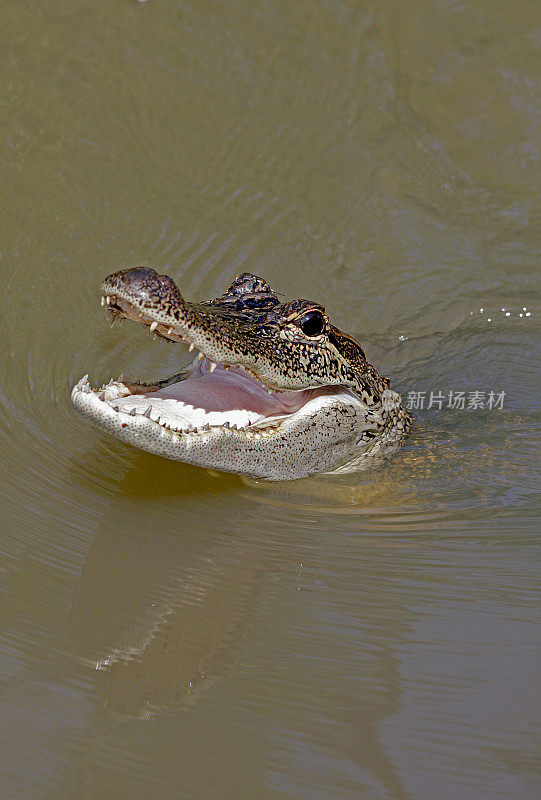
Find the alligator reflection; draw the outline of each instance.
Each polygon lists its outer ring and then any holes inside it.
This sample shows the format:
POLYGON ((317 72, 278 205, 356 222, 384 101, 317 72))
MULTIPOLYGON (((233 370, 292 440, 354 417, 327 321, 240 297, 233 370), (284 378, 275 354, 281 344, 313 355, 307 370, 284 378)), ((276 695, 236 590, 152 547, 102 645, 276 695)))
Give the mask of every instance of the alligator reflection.
POLYGON ((106 708, 114 716, 124 718, 147 718, 189 702, 211 688, 234 662, 253 615, 254 602, 263 583, 264 559, 259 544, 242 537, 235 539, 233 551, 230 535, 237 522, 228 512, 224 518, 228 488, 236 479, 214 480, 195 469, 221 497, 219 511, 208 490, 199 493, 182 486, 176 496, 164 496, 163 487, 174 471, 178 487, 179 465, 160 462, 159 478, 150 469, 135 470, 126 477, 88 552, 75 595, 71 625, 77 654, 90 666, 100 670, 99 684, 106 708))
MULTIPOLYGON (((264 589, 267 597, 308 554, 316 564, 328 557, 313 540, 314 526, 331 524, 329 515, 320 513, 333 498, 347 497, 335 540, 348 540, 337 533, 351 522, 358 533, 358 521, 347 513, 359 513, 359 494, 373 507, 380 493, 389 495, 380 478, 369 487, 334 487, 318 478, 294 484, 262 484, 257 487, 230 476, 211 476, 197 469, 162 461, 155 475, 155 458, 144 456, 124 479, 88 553, 74 601, 71 630, 77 654, 96 672, 98 689, 108 713, 118 719, 151 719, 163 713, 179 712, 210 693, 232 669, 242 652, 258 608, 257 601, 264 589), (175 487, 168 495, 162 487, 175 487)), ((362 605, 351 609, 353 624, 367 639, 356 647, 348 641, 343 654, 325 654, 349 675, 356 663, 355 696, 345 698, 340 680, 331 692, 338 692, 336 702, 329 699, 328 714, 351 731, 352 756, 393 791, 400 791, 392 760, 379 738, 379 725, 399 708, 400 677, 393 650, 407 631, 406 616, 398 600, 385 591, 385 576, 363 555, 393 545, 363 534, 362 545, 354 546, 361 556, 358 579, 362 605)), ((303 673, 299 678, 306 691, 329 692, 328 680, 318 689, 303 673)), ((338 565, 345 555, 337 551, 338 565)))

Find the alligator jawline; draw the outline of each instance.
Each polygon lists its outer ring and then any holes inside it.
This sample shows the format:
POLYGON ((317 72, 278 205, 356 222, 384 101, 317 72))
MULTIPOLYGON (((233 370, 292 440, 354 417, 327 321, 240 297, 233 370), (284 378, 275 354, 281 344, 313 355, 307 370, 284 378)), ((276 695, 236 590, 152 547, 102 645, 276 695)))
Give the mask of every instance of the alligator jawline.
MULTIPOLYGON (((243 365, 216 363, 209 359, 202 351, 185 372, 152 384, 119 380, 110 382, 99 389, 93 389, 88 382, 88 375, 79 382, 73 391, 90 394, 119 414, 126 414, 130 419, 122 423, 123 427, 134 424, 134 417, 144 417, 146 422, 151 421, 174 436, 195 436, 207 433, 213 428, 227 429, 237 435, 258 438, 275 435, 284 421, 291 419, 312 400, 338 394, 347 394, 359 401, 357 396, 345 388, 333 386, 306 389, 298 391, 280 391, 265 384, 254 372, 243 365)), ((111 326, 118 320, 130 319, 147 326, 155 336, 171 341, 189 343, 174 328, 156 324, 152 319, 136 309, 123 299, 107 295, 102 298, 102 305, 106 305, 111 326)))
POLYGON ((367 361, 360 344, 331 324, 323 306, 311 300, 299 299, 282 303, 265 280, 249 273, 238 274, 221 297, 198 303, 186 301, 172 279, 147 267, 133 267, 107 276, 101 286, 102 300, 112 320, 128 318, 148 326, 151 333, 173 342, 183 342, 200 353, 187 370, 152 385, 115 381, 93 391, 86 376, 72 389, 73 406, 101 429, 128 444, 157 455, 200 466, 267 480, 291 480, 319 472, 341 473, 376 466, 384 456, 398 448, 411 426, 411 417, 401 405, 401 398, 367 361))

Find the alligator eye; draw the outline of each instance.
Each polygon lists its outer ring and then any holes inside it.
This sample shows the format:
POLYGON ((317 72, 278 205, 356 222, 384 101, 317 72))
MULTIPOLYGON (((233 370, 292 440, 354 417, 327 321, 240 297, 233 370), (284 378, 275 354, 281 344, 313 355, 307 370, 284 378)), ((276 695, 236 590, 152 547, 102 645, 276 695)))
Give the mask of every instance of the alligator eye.
POLYGON ((325 327, 325 319, 321 312, 315 310, 307 313, 302 317, 300 318, 299 323, 301 329, 306 336, 313 337, 317 336, 322 333, 325 327))

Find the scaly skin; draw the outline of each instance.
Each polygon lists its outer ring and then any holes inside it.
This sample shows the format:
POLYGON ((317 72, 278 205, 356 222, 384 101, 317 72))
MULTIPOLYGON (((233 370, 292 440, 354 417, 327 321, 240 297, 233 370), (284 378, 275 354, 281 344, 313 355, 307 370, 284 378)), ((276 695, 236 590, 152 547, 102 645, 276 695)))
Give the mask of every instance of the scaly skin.
POLYGON ((389 389, 389 381, 367 362, 360 344, 331 324, 322 305, 303 299, 282 303, 263 279, 245 272, 237 277, 221 297, 201 303, 186 302, 172 279, 148 268, 138 267, 111 274, 101 286, 102 298, 113 318, 126 317, 150 326, 151 331, 169 340, 186 342, 210 360, 221 368, 245 371, 274 392, 313 391, 304 408, 274 426, 265 425, 239 430, 218 426, 193 432, 171 431, 144 415, 114 411, 114 400, 128 395, 147 394, 182 378, 183 374, 152 385, 116 382, 95 393, 84 378, 71 392, 74 405, 95 422, 124 441, 166 457, 211 468, 267 479, 282 480, 303 477, 315 472, 342 472, 366 468, 380 462, 383 455, 396 450, 411 427, 411 417, 402 406, 400 396, 389 389))

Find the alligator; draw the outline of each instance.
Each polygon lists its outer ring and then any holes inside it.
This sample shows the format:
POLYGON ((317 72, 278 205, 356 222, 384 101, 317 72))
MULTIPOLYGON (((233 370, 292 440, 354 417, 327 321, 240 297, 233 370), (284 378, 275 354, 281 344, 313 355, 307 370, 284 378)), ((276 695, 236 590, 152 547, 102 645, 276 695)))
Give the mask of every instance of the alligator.
POLYGON ((331 324, 323 305, 304 299, 282 302, 264 279, 246 272, 238 275, 220 297, 199 303, 185 301, 173 279, 148 267, 135 267, 110 274, 101 285, 101 300, 111 321, 130 319, 149 327, 150 332, 171 342, 183 342, 199 354, 185 370, 151 384, 119 379, 93 390, 86 374, 72 390, 71 398, 75 408, 98 426, 124 442, 165 457, 203 467, 258 479, 291 480, 317 473, 345 473, 372 467, 398 448, 411 428, 411 417, 401 404, 401 398, 367 361, 362 347, 350 336, 331 324))

